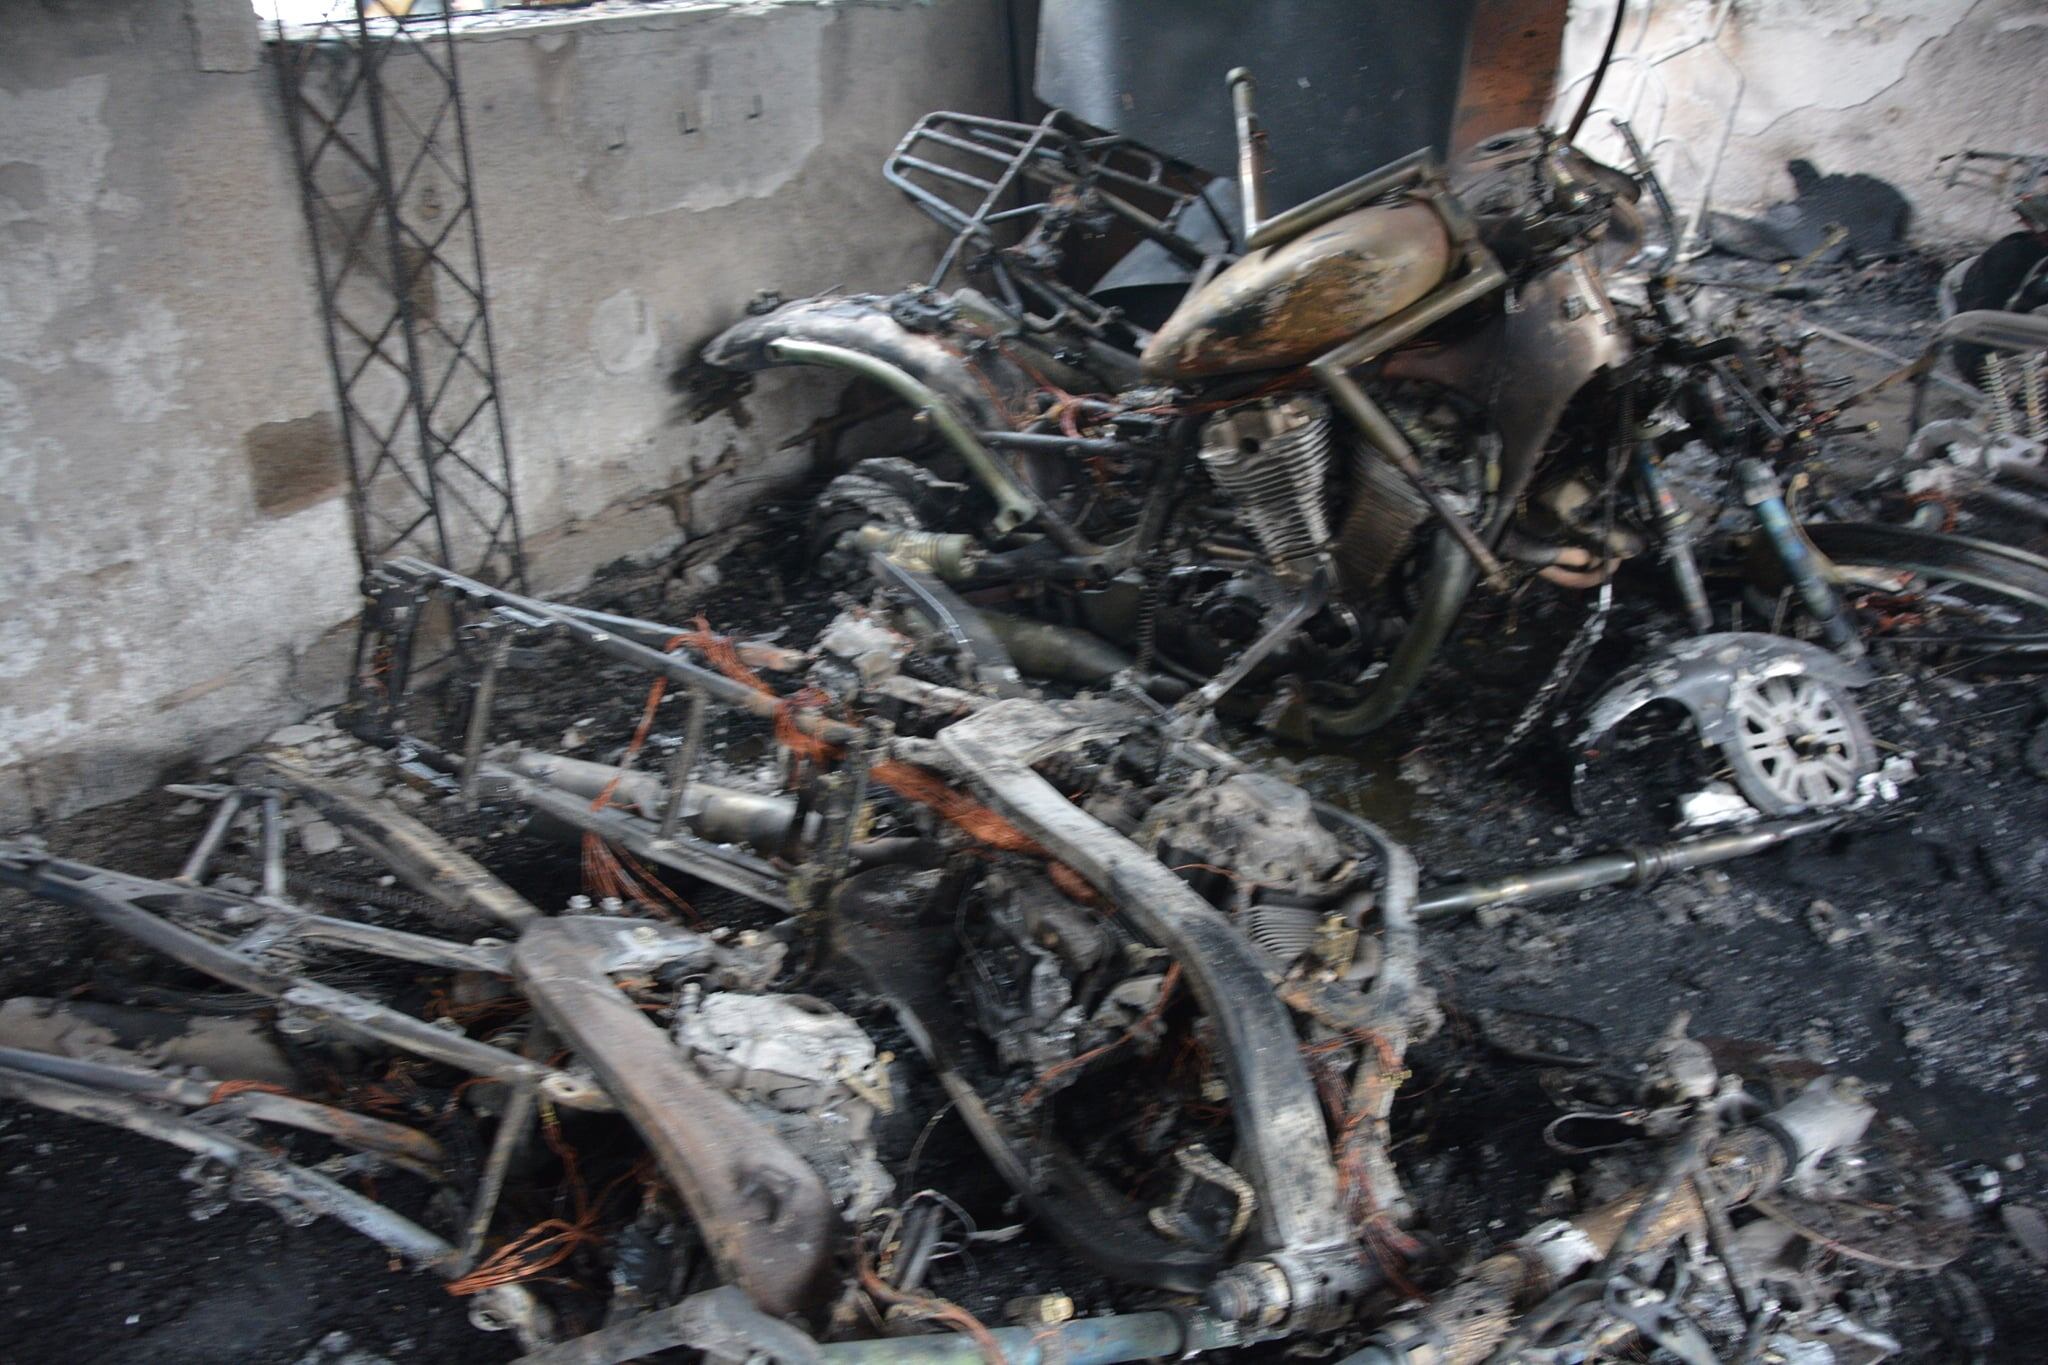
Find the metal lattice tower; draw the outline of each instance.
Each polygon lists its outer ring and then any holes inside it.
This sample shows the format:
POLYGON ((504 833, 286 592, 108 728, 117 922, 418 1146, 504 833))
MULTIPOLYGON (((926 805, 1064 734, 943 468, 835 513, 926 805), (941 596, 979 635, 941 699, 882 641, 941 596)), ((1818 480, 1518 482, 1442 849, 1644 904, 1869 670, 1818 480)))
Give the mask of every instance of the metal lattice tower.
POLYGON ((454 41, 446 13, 405 18, 382 15, 375 0, 351 0, 343 16, 308 25, 279 26, 271 46, 304 202, 350 469, 355 537, 364 569, 393 555, 414 554, 494 584, 524 586, 524 563, 488 308, 484 264, 454 41))

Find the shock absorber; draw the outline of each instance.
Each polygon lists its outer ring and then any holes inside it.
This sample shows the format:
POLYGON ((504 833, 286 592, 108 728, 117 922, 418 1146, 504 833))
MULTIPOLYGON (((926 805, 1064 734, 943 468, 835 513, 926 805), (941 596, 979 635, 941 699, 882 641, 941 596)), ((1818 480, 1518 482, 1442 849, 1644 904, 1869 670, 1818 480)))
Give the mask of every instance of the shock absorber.
POLYGON ((1659 530, 1662 555, 1675 580, 1693 629, 1702 634, 1713 630, 1713 619, 1700 570, 1692 549, 1689 517, 1681 508, 1658 463, 1653 441, 1639 441, 1635 455, 1636 471, 1659 530))
POLYGON ((1983 363, 1984 388, 1991 405, 1989 423, 1993 436, 2009 437, 2015 434, 2016 427, 2005 357, 1995 352, 1986 356, 1983 363))
POLYGON ((2048 354, 2036 352, 2022 358, 2020 363, 2024 404, 2028 427, 2026 435, 2037 442, 2048 436, 2048 385, 2044 385, 2044 363, 2048 363, 2048 354))

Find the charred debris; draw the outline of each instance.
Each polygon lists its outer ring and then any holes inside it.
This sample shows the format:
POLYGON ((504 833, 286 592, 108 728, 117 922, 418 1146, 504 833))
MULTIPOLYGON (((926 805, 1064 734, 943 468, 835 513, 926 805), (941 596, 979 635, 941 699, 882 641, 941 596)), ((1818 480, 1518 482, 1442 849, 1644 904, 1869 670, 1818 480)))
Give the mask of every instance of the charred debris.
MULTIPOLYGON (((891 413, 801 506, 672 621, 659 583, 633 606, 545 601, 409 559, 373 571, 350 732, 306 726, 188 797, 208 813, 174 876, 138 877, 23 840, 0 847, 0 880, 80 911, 151 959, 146 1003, 100 993, 0 1004, 0 1096, 154 1138, 186 1153, 200 1211, 236 1199, 342 1224, 445 1286, 530 1362, 618 1362, 678 1349, 726 1362, 1321 1359, 1368 1365, 1635 1360, 1859 1364, 1983 1355, 1982 1298, 1954 1269, 1995 1198, 1916 1139, 1896 1092, 1817 1063, 1804 1038, 1700 1038, 1666 1001, 1646 1055, 1609 1055, 1566 1016, 1467 1009, 1434 945, 1453 922, 1502 942, 1528 929, 1520 906, 1782 849, 1781 860, 1911 816, 1916 753, 1934 741, 1899 709, 1916 687, 2025 679, 2043 650, 2043 322, 2005 296, 1953 310, 1920 352, 1874 359, 1795 307, 1805 278, 1685 259, 1652 167, 1606 167, 1544 130, 1493 138, 1456 166, 1421 153, 1279 214, 1265 212, 1256 96, 1244 72, 1230 77, 1243 161, 1236 185, 1058 112, 1033 125, 938 113, 911 130, 885 171, 952 239, 924 288, 762 304, 706 347, 691 383, 729 403, 762 368, 818 365, 855 377, 849 409, 891 413), (1365 753, 1401 754, 1430 733, 1448 785, 1579 804, 1583 845, 1503 843, 1449 877, 1411 850, 1417 819, 1346 798, 1365 753), (1542 1197, 1456 1156, 1510 1128, 1542 1197), (1862 424, 1911 400, 1907 454, 1877 453, 1862 424)), ((2004 1226, 2040 1254, 2040 1217, 2014 1202, 2004 1226)), ((1830 905, 1813 933, 1864 932, 1830 905)), ((1619 935, 1652 901, 1604 912, 1619 935)))

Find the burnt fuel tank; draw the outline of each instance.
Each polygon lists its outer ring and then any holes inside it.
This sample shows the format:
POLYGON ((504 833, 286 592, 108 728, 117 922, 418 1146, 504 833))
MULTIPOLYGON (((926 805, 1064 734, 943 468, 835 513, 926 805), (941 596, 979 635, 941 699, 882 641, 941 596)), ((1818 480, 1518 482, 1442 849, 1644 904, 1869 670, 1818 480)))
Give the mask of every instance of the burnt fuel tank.
POLYGON ((1446 278, 1453 250, 1441 217, 1425 203, 1368 206, 1335 219, 1276 246, 1244 256, 1184 299, 1140 356, 1146 378, 1174 382, 1302 364, 1421 299, 1446 278))

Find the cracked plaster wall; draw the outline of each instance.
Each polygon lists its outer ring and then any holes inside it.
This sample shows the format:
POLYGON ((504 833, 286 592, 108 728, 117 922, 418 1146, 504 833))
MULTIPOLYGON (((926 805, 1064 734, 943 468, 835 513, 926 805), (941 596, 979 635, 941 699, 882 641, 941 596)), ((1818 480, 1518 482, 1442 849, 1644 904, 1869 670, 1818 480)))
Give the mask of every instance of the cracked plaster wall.
MULTIPOLYGON (((229 752, 338 695, 352 636, 356 575, 332 392, 290 157, 252 12, 242 0, 0 0, 0 422, 0 830, 118 797, 229 752)), ((775 448, 830 407, 834 387, 803 376, 765 378, 740 415, 682 424, 668 373, 760 289, 895 288, 927 272, 933 232, 880 178, 880 162, 911 122, 933 107, 1007 113, 1011 90, 1002 0, 871 3, 689 4, 466 33, 460 52, 514 472, 537 587, 566 590, 620 555, 660 552, 730 523, 806 457, 775 448)))
MULTIPOLYGON (((1945 185, 1939 157, 1966 148, 2048 154, 2048 102, 2040 75, 2048 68, 2048 0, 1736 0, 1719 49, 1697 48, 1662 64, 1646 81, 1640 65, 1617 63, 1601 103, 1637 109, 1637 130, 1662 142, 1656 156, 1683 205, 1693 202, 1729 106, 1738 110, 1713 199, 1716 207, 1751 211, 1791 195, 1785 162, 1803 156, 1824 172, 1871 173, 1896 183, 1916 207, 1915 236, 1927 240, 1982 239, 2010 231, 2011 218, 1995 195, 1945 185), (1745 81, 1737 103, 1736 72, 1745 81)), ((1634 22, 1625 29, 1620 51, 1671 52, 1700 27, 1707 0, 1650 0, 1648 38, 1637 48, 1634 22)), ((1568 77, 1592 68, 1614 11, 1609 0, 1573 0, 1562 68, 1568 77)), ((1569 112, 1578 91, 1568 88, 1558 105, 1569 112)), ((1604 152, 1621 160, 1619 147, 1601 142, 1604 152)))

